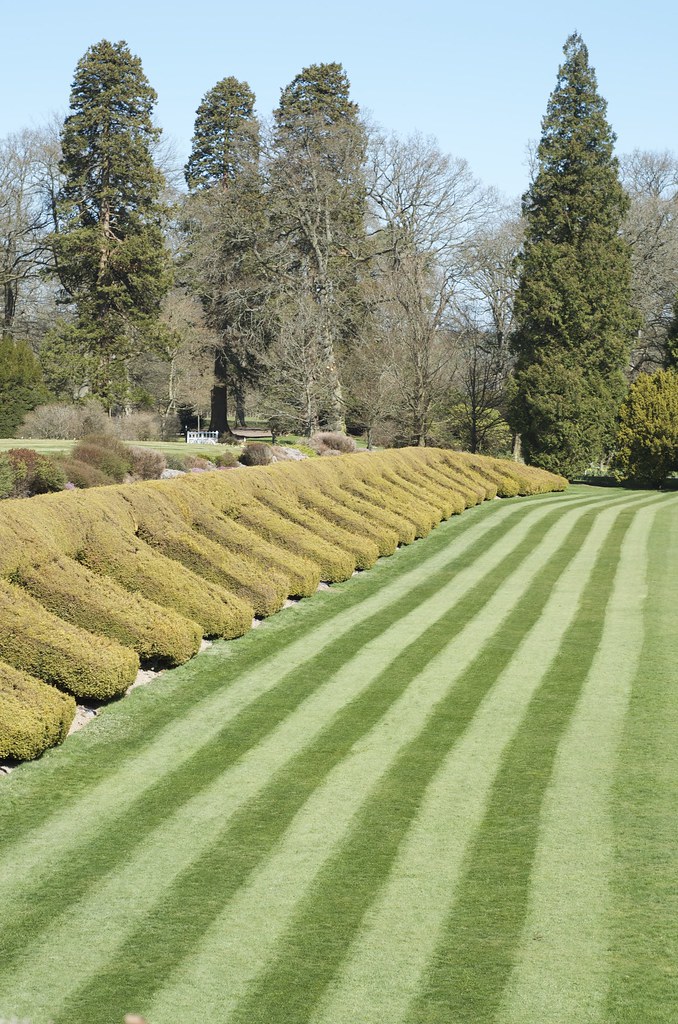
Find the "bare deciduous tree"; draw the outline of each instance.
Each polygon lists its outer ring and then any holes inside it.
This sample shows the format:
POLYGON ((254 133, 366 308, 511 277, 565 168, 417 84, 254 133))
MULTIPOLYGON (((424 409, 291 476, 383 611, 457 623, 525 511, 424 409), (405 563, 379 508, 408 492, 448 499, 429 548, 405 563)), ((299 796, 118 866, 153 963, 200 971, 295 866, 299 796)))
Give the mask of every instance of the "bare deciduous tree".
POLYGON ((664 362, 667 333, 673 317, 673 306, 678 289, 678 158, 670 152, 646 152, 637 150, 621 160, 622 180, 632 202, 624 225, 624 233, 631 247, 633 275, 632 281, 633 301, 642 318, 642 325, 632 358, 632 373, 655 369, 664 362))
POLYGON ((371 239, 376 254, 371 271, 379 280, 378 316, 381 322, 384 354, 400 397, 402 417, 414 443, 425 445, 435 406, 450 385, 454 364, 449 330, 453 299, 467 273, 470 255, 469 246, 474 233, 487 208, 489 196, 474 177, 465 161, 444 155, 433 140, 416 135, 408 139, 376 135, 370 153, 369 195, 371 206, 371 239))

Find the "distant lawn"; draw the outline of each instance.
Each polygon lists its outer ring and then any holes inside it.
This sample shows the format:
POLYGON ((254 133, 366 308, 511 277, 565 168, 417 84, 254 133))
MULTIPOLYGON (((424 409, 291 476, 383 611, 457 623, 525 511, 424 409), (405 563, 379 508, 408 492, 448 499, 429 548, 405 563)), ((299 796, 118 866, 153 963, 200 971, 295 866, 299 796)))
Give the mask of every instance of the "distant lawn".
MULTIPOLYGON (((131 441, 126 443, 139 447, 148 448, 167 454, 181 455, 212 455, 229 447, 240 449, 242 445, 229 446, 221 445, 187 445, 185 441, 162 442, 158 441, 131 441)), ((72 440, 5 438, 0 440, 0 453, 15 448, 28 448, 46 454, 68 452, 77 442, 72 440)))

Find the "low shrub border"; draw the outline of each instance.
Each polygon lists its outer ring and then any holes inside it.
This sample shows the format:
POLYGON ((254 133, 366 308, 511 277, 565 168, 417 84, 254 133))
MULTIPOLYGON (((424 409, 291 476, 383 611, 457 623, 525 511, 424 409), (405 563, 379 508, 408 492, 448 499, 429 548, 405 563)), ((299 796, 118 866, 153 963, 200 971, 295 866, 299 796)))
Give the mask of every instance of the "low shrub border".
POLYGON ((338 582, 433 529, 442 520, 488 498, 566 489, 567 481, 543 471, 500 460, 435 449, 398 449, 250 468, 247 473, 190 474, 176 479, 44 495, 27 502, 9 499, 0 505, 0 757, 30 758, 64 737, 74 703, 45 684, 83 699, 107 700, 124 693, 136 677, 140 658, 176 665, 192 657, 204 636, 234 638, 250 629, 254 617, 278 611, 287 597, 312 595, 320 581, 338 582))

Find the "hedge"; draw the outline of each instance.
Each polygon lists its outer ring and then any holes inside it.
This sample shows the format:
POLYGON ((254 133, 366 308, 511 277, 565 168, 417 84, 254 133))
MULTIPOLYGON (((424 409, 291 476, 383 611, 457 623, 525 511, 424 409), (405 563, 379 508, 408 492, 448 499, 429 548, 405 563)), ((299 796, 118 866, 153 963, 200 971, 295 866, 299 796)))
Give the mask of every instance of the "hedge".
POLYGON ((501 460, 432 449, 405 449, 278 464, 229 473, 211 473, 1 502, 0 507, 0 658, 4 666, 0 721, 0 742, 17 757, 33 757, 64 736, 74 703, 45 684, 85 699, 107 699, 123 693, 135 678, 140 658, 173 665, 189 659, 199 647, 201 636, 237 637, 250 629, 252 618, 277 612, 288 596, 303 597, 314 593, 320 581, 338 582, 433 529, 438 522, 488 498, 565 489, 568 482, 549 473, 501 460), (43 701, 51 710, 40 718, 33 710, 43 701), (14 714, 17 734, 7 731, 14 714))
POLYGON ((168 666, 180 665, 190 658, 199 650, 203 629, 195 622, 168 608, 164 608, 138 594, 129 593, 110 579, 105 580, 74 560, 60 555, 38 566, 26 566, 16 572, 12 578, 47 609, 64 620, 95 634, 107 637, 135 650, 142 661, 160 662, 168 666))
POLYGON ((75 716, 76 706, 74 699, 26 673, 0 662, 0 759, 20 761, 35 759, 47 749, 63 741, 75 716))
POLYGON ((0 580, 0 659, 9 664, 82 699, 104 700, 123 694, 135 680, 139 667, 139 659, 135 652, 103 637, 94 638, 91 634, 57 617, 18 587, 0 580))

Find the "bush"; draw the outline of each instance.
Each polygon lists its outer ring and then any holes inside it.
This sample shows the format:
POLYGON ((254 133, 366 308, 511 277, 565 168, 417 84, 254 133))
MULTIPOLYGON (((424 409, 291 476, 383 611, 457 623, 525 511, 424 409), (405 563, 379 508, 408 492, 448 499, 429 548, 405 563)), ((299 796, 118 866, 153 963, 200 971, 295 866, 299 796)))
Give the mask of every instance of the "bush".
POLYGON ((6 458, 14 478, 13 486, 9 496, 16 497, 28 497, 63 490, 66 480, 62 466, 54 459, 40 454, 31 449, 19 448, 9 450, 6 454, 6 458))
POLYGON ((186 471, 186 456, 180 455, 169 452, 163 454, 166 462, 166 467, 173 470, 186 471))
POLYGON ((116 482, 122 482, 133 470, 133 458, 130 448, 118 439, 107 435, 89 435, 73 447, 71 457, 78 461, 86 463, 98 470, 116 482))
POLYGON ((165 457, 160 453, 151 449, 147 449, 131 447, 132 468, 132 472, 134 476, 142 480, 160 479, 162 473, 167 467, 167 463, 165 457))
POLYGON ((135 653, 114 642, 87 632, 56 617, 45 609, 19 587, 0 581, 0 620, 4 628, 0 632, 0 659, 78 697, 89 699, 107 699, 122 694, 135 681, 140 661, 135 653))
POLYGON ((220 468, 235 468, 239 463, 238 455, 231 450, 226 450, 221 452, 216 456, 215 461, 216 466, 220 468))
POLYGON ((115 480, 94 466, 74 458, 66 458, 62 459, 62 465, 66 478, 70 482, 77 488, 87 488, 114 484, 115 480))
POLYGON ((117 438, 127 441, 156 441, 162 439, 163 429, 161 419, 156 413, 139 411, 111 419, 111 431, 117 438))
MULTIPOLYGON (((394 452, 358 453, 348 459, 312 459, 299 464, 282 463, 241 473, 208 473, 83 493, 47 495, 29 502, 4 503, 0 517, 0 661, 79 696, 104 699, 123 692, 134 679, 139 656, 176 665, 192 655, 202 634, 236 637, 249 629, 253 613, 266 616, 281 606, 286 595, 305 596, 314 593, 321 578, 331 582, 346 579, 356 566, 368 567, 378 556, 429 531, 439 520, 489 496, 564 489, 568 482, 543 471, 505 461, 434 449, 402 449, 394 452)), ((86 463, 78 463, 91 473, 101 472, 86 463)))
POLYGON ((212 460, 205 456, 189 454, 183 457, 183 468, 188 471, 195 470, 209 470, 213 469, 215 464, 212 460))
POLYGON ((324 431, 319 432, 312 436, 309 443, 311 448, 319 455, 340 454, 350 454, 357 451, 357 446, 354 439, 338 431, 324 431))
POLYGON ((177 665, 186 661, 199 650, 202 632, 198 624, 171 610, 149 601, 140 595, 125 591, 110 579, 103 579, 70 558, 61 556, 37 566, 23 566, 13 574, 13 579, 45 608, 60 618, 92 633, 99 634, 135 650, 141 659, 177 665))
POLYGON ((651 375, 642 374, 631 387, 620 411, 620 419, 615 448, 613 467, 618 478, 638 485, 660 487, 669 474, 678 471, 678 371, 666 370, 651 375))
POLYGON ((20 761, 34 759, 47 749, 63 741, 74 718, 76 710, 74 699, 26 673, 0 662, 0 758, 20 761))
POLYGON ((15 341, 7 335, 0 335, 0 437, 12 437, 25 415, 47 396, 43 381, 41 366, 26 341, 15 341))
POLYGON ((52 403, 39 406, 26 415, 19 430, 20 436, 28 438, 38 438, 75 440, 90 434, 105 434, 111 430, 111 420, 101 405, 91 398, 85 402, 76 404, 52 403))
POLYGON ((6 498, 11 496, 14 490, 15 482, 15 473, 11 463, 6 454, 0 454, 0 499, 6 498))
POLYGON ((271 447, 267 444, 256 442, 247 444, 244 448, 239 460, 242 465, 250 467, 255 466, 264 466, 270 464, 273 459, 273 453, 271 447))

